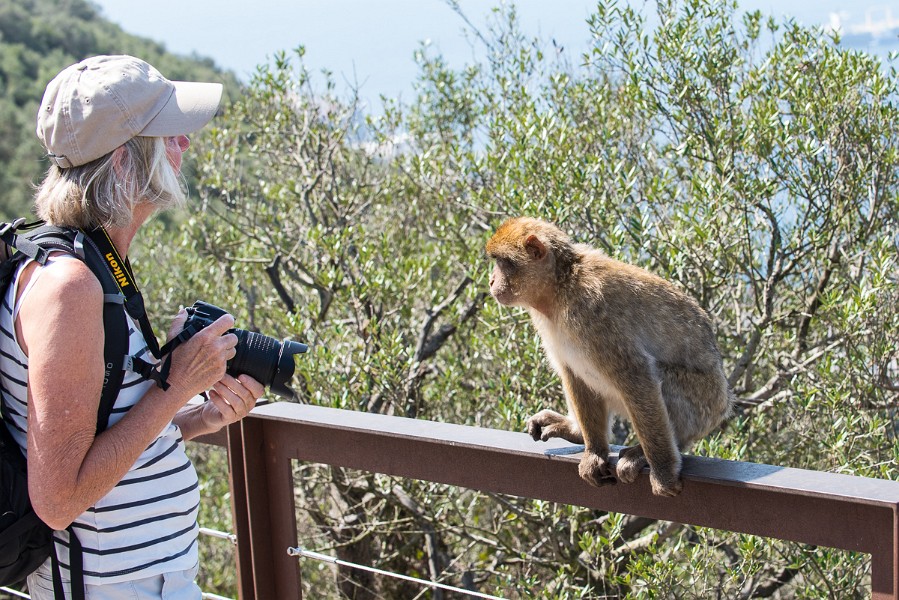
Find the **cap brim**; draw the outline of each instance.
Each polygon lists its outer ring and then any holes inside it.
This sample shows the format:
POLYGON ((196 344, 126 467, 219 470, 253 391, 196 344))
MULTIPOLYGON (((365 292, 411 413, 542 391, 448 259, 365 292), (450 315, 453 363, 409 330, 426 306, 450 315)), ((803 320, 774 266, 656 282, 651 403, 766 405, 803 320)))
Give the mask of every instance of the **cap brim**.
POLYGON ((217 113, 223 90, 222 84, 193 82, 173 81, 174 91, 158 114, 154 117, 138 135, 163 137, 189 134, 198 130, 208 123, 217 113))

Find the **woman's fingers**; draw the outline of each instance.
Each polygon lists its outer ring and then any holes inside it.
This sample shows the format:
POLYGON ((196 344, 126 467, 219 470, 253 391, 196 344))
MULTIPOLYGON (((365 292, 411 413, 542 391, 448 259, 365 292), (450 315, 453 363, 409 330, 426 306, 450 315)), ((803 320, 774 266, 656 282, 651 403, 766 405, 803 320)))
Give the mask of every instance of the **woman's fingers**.
POLYGON ((231 423, 244 417, 250 412, 264 392, 264 387, 250 376, 243 374, 236 378, 226 374, 209 390, 209 398, 218 410, 225 423, 231 423))

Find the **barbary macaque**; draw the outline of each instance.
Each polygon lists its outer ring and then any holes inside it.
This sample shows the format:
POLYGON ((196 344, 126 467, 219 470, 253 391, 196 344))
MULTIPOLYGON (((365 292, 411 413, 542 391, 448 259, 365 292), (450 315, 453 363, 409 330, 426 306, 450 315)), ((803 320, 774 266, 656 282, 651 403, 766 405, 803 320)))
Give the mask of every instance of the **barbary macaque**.
POLYGON ((652 490, 655 495, 674 496, 682 490, 680 452, 721 424, 733 403, 709 317, 693 298, 663 279, 633 265, 622 263, 587 245, 575 243, 554 224, 522 216, 504 222, 487 243, 486 253, 496 263, 490 279, 491 293, 501 305, 526 307, 542 340, 547 357, 562 380, 569 416, 545 408, 528 419, 527 430, 536 441, 559 437, 586 447, 578 469, 581 477, 595 486, 634 481, 644 466, 649 465, 652 490), (621 451, 614 473, 609 462, 611 413, 630 419, 639 444, 621 451))

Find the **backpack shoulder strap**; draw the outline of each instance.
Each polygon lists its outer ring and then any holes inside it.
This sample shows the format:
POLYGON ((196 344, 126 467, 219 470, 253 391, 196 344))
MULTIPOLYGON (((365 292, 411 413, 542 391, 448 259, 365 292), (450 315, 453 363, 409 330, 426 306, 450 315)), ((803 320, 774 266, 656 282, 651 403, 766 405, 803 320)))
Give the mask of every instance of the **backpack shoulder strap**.
POLYGON ((97 433, 104 431, 108 425, 109 418, 123 381, 125 360, 128 356, 129 330, 123 307, 124 299, 113 276, 99 252, 91 243, 85 243, 84 233, 76 229, 44 225, 28 234, 26 239, 46 251, 59 250, 78 257, 87 265, 100 282, 104 297, 103 319, 105 335, 104 352, 104 381, 98 410, 97 433))
POLYGON ((126 319, 124 307, 124 298, 107 266, 105 261, 90 243, 85 248, 85 262, 100 281, 104 294, 103 318, 105 335, 104 356, 104 381, 98 413, 97 433, 106 429, 110 415, 124 379, 125 367, 129 354, 129 326, 126 319))

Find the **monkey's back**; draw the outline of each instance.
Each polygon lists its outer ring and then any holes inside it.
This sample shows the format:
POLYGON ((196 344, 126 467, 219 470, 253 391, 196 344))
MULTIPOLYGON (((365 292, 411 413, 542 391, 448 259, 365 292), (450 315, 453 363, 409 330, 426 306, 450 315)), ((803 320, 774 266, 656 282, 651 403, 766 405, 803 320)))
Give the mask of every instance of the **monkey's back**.
POLYGON ((691 296, 666 280, 639 267, 610 258, 600 251, 579 246, 579 257, 567 292, 572 308, 569 312, 568 326, 581 330, 590 330, 601 335, 588 336, 605 344, 637 344, 659 359, 670 363, 699 368, 711 368, 721 361, 709 316, 691 296))

